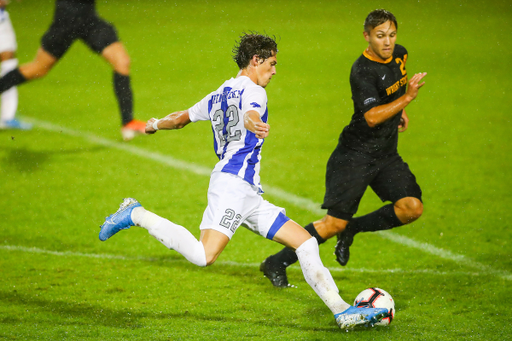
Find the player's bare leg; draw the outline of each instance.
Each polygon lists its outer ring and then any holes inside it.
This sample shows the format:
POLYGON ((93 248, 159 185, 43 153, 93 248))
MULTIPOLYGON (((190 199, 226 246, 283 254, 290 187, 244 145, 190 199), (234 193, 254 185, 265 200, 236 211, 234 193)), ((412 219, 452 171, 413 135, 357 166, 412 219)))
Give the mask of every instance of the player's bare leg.
POLYGON ((41 48, 39 48, 33 61, 22 65, 6 73, 0 80, 0 93, 2 93, 13 87, 21 84, 27 81, 45 76, 58 60, 50 54, 41 48))
POLYGON ((102 54, 103 58, 110 64, 114 71, 113 80, 114 89, 121 113, 122 123, 121 133, 124 140, 127 141, 133 139, 136 135, 145 133, 145 122, 133 119, 133 95, 130 82, 130 58, 126 50, 121 42, 115 42, 103 49, 102 54))
POLYGON ((28 63, 24 64, 19 67, 20 72, 26 80, 31 80, 41 78, 48 74, 48 73, 53 67, 57 63, 58 59, 46 51, 40 46, 36 53, 34 60, 28 63))
POLYGON ((230 240, 226 235, 218 231, 211 229, 207 229, 205 230, 201 230, 200 242, 204 245, 206 260, 206 265, 210 265, 214 263, 218 257, 222 252, 229 242, 230 240))

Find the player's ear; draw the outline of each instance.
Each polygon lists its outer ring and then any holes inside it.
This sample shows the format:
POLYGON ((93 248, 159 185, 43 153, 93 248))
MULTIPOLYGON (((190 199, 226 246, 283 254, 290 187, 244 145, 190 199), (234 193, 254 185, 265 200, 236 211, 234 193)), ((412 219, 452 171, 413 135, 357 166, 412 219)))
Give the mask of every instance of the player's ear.
POLYGON ((251 64, 252 66, 256 66, 260 64, 261 59, 258 55, 254 55, 251 60, 251 64))
POLYGON ((369 42, 370 38, 369 32, 365 31, 363 31, 363 35, 366 41, 369 42))

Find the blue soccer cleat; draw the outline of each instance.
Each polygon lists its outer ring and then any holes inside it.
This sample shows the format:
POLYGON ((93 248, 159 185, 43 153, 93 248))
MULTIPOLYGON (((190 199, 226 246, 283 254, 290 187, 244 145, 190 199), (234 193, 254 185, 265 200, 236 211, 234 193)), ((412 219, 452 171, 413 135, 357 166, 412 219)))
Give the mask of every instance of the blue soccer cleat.
POLYGON ((381 320, 388 315, 388 310, 385 308, 357 308, 352 306, 341 313, 334 315, 335 319, 340 329, 352 329, 357 326, 360 325, 367 327, 372 326, 381 320))
POLYGON ((141 207, 141 205, 136 199, 130 198, 125 198, 117 212, 105 218, 105 222, 100 226, 101 228, 99 235, 99 239, 102 241, 105 241, 121 230, 130 228, 130 227, 135 225, 131 218, 131 213, 135 207, 141 207))
POLYGON ((31 130, 32 128, 32 124, 24 122, 21 121, 15 118, 10 120, 4 121, 0 121, 0 129, 4 129, 9 130, 7 129, 20 130, 31 130))

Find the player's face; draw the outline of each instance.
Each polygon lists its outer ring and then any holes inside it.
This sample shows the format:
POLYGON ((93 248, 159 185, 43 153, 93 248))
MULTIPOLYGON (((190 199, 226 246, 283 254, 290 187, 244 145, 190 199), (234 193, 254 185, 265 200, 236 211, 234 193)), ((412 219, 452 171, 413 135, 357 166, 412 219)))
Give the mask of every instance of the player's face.
POLYGON ((256 71, 257 73, 257 84, 265 89, 266 85, 271 81, 272 76, 276 74, 276 63, 277 65, 276 55, 273 55, 261 63, 259 63, 256 71))
POLYGON ((381 59, 386 60, 392 56, 394 49, 396 40, 397 30, 394 23, 390 21, 388 21, 374 28, 369 32, 364 32, 364 36, 366 40, 369 44, 368 48, 368 52, 381 59))

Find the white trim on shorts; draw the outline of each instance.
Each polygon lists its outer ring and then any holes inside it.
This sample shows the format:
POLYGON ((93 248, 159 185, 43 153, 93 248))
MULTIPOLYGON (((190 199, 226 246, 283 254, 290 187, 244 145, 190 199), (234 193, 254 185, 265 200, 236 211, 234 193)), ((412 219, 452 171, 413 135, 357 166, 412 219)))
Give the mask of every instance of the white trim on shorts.
POLYGON ((17 50, 17 46, 15 33, 9 16, 8 12, 4 10, 5 11, 0 11, 0 52, 8 52, 12 51, 13 52, 17 50))
POLYGON ((238 228, 242 224, 248 229, 266 238, 272 239, 275 234, 285 222, 290 219, 286 216, 285 209, 277 206, 265 200, 258 194, 257 187, 251 185, 240 177, 229 173, 214 171, 211 175, 208 193, 208 205, 204 212, 202 221, 200 227, 201 230, 212 229, 221 232, 231 239, 238 228))

